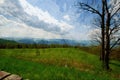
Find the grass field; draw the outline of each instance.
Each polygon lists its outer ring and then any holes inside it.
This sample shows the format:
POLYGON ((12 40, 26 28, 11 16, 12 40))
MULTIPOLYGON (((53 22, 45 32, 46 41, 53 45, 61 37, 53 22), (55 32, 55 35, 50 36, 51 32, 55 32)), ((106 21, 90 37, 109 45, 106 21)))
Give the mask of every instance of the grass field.
POLYGON ((81 49, 69 48, 49 48, 47 49, 0 49, 0 70, 8 71, 8 72, 17 74, 21 76, 25 79, 34 80, 120 80, 120 62, 111 60, 110 65, 110 66, 112 69, 112 71, 108 72, 102 70, 100 60, 99 62, 99 57, 95 55, 93 55, 84 51, 79 50, 81 49))

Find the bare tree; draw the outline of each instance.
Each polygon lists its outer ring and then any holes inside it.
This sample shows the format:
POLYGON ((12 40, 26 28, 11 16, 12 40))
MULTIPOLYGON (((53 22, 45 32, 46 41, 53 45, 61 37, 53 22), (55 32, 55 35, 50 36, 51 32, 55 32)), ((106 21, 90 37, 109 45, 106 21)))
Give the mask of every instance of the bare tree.
MULTIPOLYGON (((110 32, 109 32, 110 33, 109 36, 110 36, 110 54, 112 52, 112 50, 115 46, 118 46, 120 44, 120 41, 119 38, 120 38, 120 26, 119 26, 120 25, 120 22, 119 23, 116 23, 116 21, 112 23, 112 25, 114 24, 115 25, 110 27, 110 32), (112 28, 111 27, 112 27, 112 28), (115 29, 116 28, 116 29, 115 29), (114 30, 113 29, 114 29, 114 30), (112 32, 112 33, 111 33, 112 32)), ((92 31, 94 33, 90 34, 91 39, 96 43, 97 42, 97 44, 102 45, 102 36, 101 36, 101 28, 100 25, 101 25, 101 22, 100 19, 97 18, 97 19, 94 19, 93 23, 95 25, 95 29, 92 31)), ((100 60, 102 60, 102 53, 100 52, 100 60)), ((100 50, 101 51, 101 50, 100 50)))
POLYGON ((103 66, 104 69, 108 70, 110 69, 109 66, 109 56, 111 52, 111 51, 120 41, 120 36, 117 35, 119 35, 120 27, 120 1, 118 0, 92 0, 92 5, 89 0, 89 2, 79 2, 79 9, 83 9, 82 10, 90 12, 94 14, 97 14, 98 19, 100 19, 98 23, 97 23, 100 28, 101 33, 101 37, 100 38, 102 39, 95 38, 97 39, 102 41, 100 41, 101 43, 101 58, 103 66))

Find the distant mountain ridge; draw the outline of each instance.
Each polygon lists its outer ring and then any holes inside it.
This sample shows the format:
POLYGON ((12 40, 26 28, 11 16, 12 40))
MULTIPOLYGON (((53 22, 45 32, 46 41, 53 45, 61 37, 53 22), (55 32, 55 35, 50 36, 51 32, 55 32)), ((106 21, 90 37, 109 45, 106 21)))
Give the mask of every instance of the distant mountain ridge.
POLYGON ((22 39, 18 40, 15 40, 20 43, 33 44, 59 44, 64 45, 62 44, 73 45, 77 45, 79 43, 77 41, 64 39, 22 39))
POLYGON ((17 44, 17 42, 13 40, 9 40, 0 38, 0 44, 17 44))
POLYGON ((32 38, 34 39, 30 38, 32 39, 28 38, 18 39, 8 38, 4 38, 6 39, 0 39, 0 43, 1 41, 0 45, 2 42, 6 43, 10 42, 8 43, 18 43, 31 44, 46 44, 50 45, 51 44, 55 44, 64 45, 64 44, 68 45, 77 46, 75 45, 87 46, 91 45, 91 41, 87 40, 89 41, 86 40, 78 41, 66 39, 36 39, 32 38))

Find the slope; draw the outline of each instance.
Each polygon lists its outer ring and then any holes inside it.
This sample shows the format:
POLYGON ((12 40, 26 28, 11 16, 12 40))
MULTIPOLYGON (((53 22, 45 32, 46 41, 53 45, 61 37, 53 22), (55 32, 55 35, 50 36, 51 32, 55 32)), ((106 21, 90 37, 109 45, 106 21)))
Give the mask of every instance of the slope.
POLYGON ((1 67, 0 65, 0 70, 4 70, 12 73, 16 73, 22 76, 31 80, 118 80, 120 77, 120 71, 119 66, 120 62, 116 61, 111 61, 111 62, 119 65, 110 64, 112 69, 112 71, 110 72, 102 71, 102 69, 100 65, 101 64, 99 60, 98 56, 96 56, 80 50, 79 49, 69 48, 50 48, 48 49, 27 49, 1 49, 0 52, 0 61, 1 67))

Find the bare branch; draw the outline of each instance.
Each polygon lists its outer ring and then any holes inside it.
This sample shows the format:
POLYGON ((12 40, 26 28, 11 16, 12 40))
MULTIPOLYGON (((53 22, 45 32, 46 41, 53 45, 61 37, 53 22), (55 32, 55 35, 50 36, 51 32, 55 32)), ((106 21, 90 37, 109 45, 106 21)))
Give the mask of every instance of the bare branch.
POLYGON ((101 19, 97 17, 97 18, 94 19, 93 24, 94 26, 95 24, 95 28, 99 28, 100 30, 102 23, 101 19))
POLYGON ((80 8, 87 11, 97 14, 100 16, 102 16, 102 14, 97 10, 91 6, 87 4, 83 3, 79 3, 80 8))
MULTIPOLYGON (((120 5, 120 2, 117 3, 117 4, 112 7, 112 5, 110 9, 111 9, 111 14, 112 12, 115 8, 115 7, 120 5)), ((116 2, 115 1, 115 3, 116 3, 116 2)))
POLYGON ((118 20, 112 19, 110 26, 115 25, 115 23, 116 23, 120 24, 120 20, 119 16, 117 16, 118 20))
POLYGON ((120 39, 120 38, 110 47, 110 51, 111 50, 119 43, 120 39))
POLYGON ((116 26, 114 27, 110 30, 110 34, 108 35, 114 34, 120 30, 120 27, 116 26))
POLYGON ((107 13, 109 13, 109 10, 107 0, 105 0, 105 8, 107 13))
MULTIPOLYGON (((111 19, 112 18, 120 11, 120 7, 111 15, 111 19)), ((119 1, 118 6, 120 6, 120 2, 119 1)), ((115 7, 116 7, 116 6, 115 5, 115 7)))

